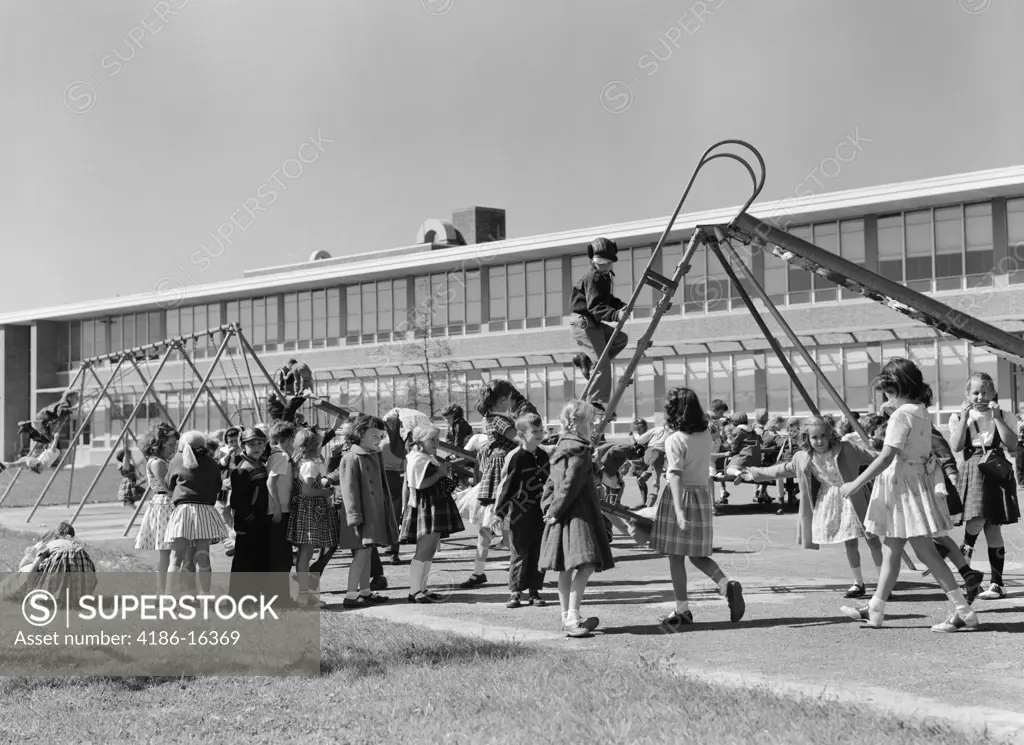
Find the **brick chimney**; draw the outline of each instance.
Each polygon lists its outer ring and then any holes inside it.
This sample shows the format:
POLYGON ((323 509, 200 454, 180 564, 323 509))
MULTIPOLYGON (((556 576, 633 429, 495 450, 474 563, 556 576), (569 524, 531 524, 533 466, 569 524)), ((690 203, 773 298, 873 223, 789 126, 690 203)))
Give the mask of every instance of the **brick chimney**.
POLYGON ((475 206, 471 206, 454 211, 452 217, 452 224, 466 244, 476 244, 507 239, 506 227, 505 210, 501 209, 475 206))

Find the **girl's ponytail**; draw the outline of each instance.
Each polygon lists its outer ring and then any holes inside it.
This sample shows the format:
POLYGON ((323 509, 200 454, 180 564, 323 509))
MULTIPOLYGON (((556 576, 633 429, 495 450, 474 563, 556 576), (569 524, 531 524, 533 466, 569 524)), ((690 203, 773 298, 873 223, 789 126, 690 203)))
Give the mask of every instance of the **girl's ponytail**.
POLYGON ((190 469, 194 469, 198 467, 198 458, 197 453, 206 449, 206 439, 203 433, 193 430, 185 433, 181 438, 179 448, 182 454, 182 462, 185 467, 190 469))

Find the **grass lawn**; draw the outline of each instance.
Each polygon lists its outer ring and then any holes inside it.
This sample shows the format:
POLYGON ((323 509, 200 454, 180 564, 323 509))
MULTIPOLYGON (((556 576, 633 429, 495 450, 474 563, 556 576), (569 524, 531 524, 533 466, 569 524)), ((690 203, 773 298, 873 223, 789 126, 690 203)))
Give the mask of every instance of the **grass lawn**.
MULTIPOLYGON (((399 743, 413 742, 502 743, 762 743, 898 743, 910 745, 980 743, 989 741, 934 726, 924 727, 866 710, 817 701, 783 698, 763 691, 722 688, 664 673, 658 663, 620 653, 614 655, 598 651, 560 651, 513 641, 499 643, 362 617, 358 611, 322 613, 320 678, 0 678, 0 741, 96 742, 399 743)), ((90 543, 92 557, 109 572, 116 567, 138 569, 145 563, 129 553, 90 543)), ((14 564, 36 535, 0 529, 0 564, 14 564)))
MULTIPOLYGON (((24 469, 0 507, 23 507, 32 506, 55 471, 45 470, 37 475, 28 469, 24 469)), ((121 476, 116 467, 107 467, 104 471, 90 497, 89 503, 118 501, 118 492, 121 476)), ((74 506, 80 501, 99 470, 99 466, 82 466, 75 469, 72 483, 71 502, 74 506)), ((68 489, 71 472, 70 466, 61 469, 42 504, 47 505, 66 504, 68 499, 68 489)), ((11 468, 0 475, 0 494, 4 493, 17 472, 18 468, 11 468)))

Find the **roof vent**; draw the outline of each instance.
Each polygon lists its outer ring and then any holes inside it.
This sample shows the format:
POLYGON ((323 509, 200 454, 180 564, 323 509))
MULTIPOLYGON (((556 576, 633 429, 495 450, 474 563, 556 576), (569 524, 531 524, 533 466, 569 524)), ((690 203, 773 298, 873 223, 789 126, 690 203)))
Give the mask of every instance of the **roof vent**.
POLYGON ((310 256, 309 261, 312 262, 329 259, 332 258, 330 253, 324 250, 314 250, 310 256))
POLYGON ((419 228, 416 241, 418 244, 429 243, 437 245, 465 245, 463 241, 450 221, 436 219, 428 219, 419 228))

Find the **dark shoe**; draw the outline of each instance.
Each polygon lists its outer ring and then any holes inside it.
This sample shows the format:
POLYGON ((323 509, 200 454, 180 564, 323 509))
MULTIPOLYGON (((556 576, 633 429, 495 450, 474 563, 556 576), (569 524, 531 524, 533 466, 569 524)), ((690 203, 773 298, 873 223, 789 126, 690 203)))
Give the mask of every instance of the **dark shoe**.
POLYGON ((396 566, 405 564, 398 554, 392 554, 390 564, 396 566))
POLYGON ((444 597, 435 593, 424 592, 422 591, 408 596, 408 602, 419 604, 430 604, 444 601, 444 597))
POLYGON ((458 586, 462 589, 471 589, 486 584, 487 580, 487 576, 484 572, 483 574, 474 574, 468 579, 458 586))
POLYGON ((536 593, 530 593, 528 600, 528 604, 532 606, 540 607, 544 607, 547 605, 547 601, 538 594, 536 593))
POLYGON ((577 353, 572 360, 574 366, 578 367, 586 380, 590 380, 593 362, 592 364, 590 357, 582 353, 577 353))
POLYGON ((519 608, 523 606, 521 595, 518 593, 513 593, 506 604, 506 608, 514 609, 515 608, 519 608))
POLYGON ((693 620, 692 613, 688 610, 680 614, 674 611, 673 613, 661 620, 661 624, 670 629, 677 629, 685 625, 689 625, 693 624, 693 620))
POLYGON ((370 595, 361 595, 358 597, 366 603, 373 604, 378 604, 388 602, 389 598, 371 591, 370 595))
POLYGON ((863 597, 866 593, 866 589, 864 584, 853 584, 845 594, 843 598, 856 598, 863 597))
POLYGON ((381 577, 372 578, 370 584, 370 589, 373 591, 377 591, 384 590, 388 588, 388 583, 386 577, 380 576, 381 577))
POLYGON ((977 597, 981 590, 984 574, 977 570, 969 569, 963 574, 964 584, 964 592, 968 604, 972 604, 975 598, 977 597))
POLYGON ((597 628, 599 624, 599 618, 595 617, 589 617, 580 621, 580 625, 588 631, 592 631, 591 632, 597 628))
POLYGON ((343 608, 362 608, 367 607, 371 604, 361 596, 354 599, 345 598, 343 601, 343 608))
POLYGON ((730 610, 730 620, 734 623, 739 622, 743 617, 745 613, 745 602, 742 593, 742 587, 740 583, 736 581, 729 581, 726 590, 726 596, 730 610))

